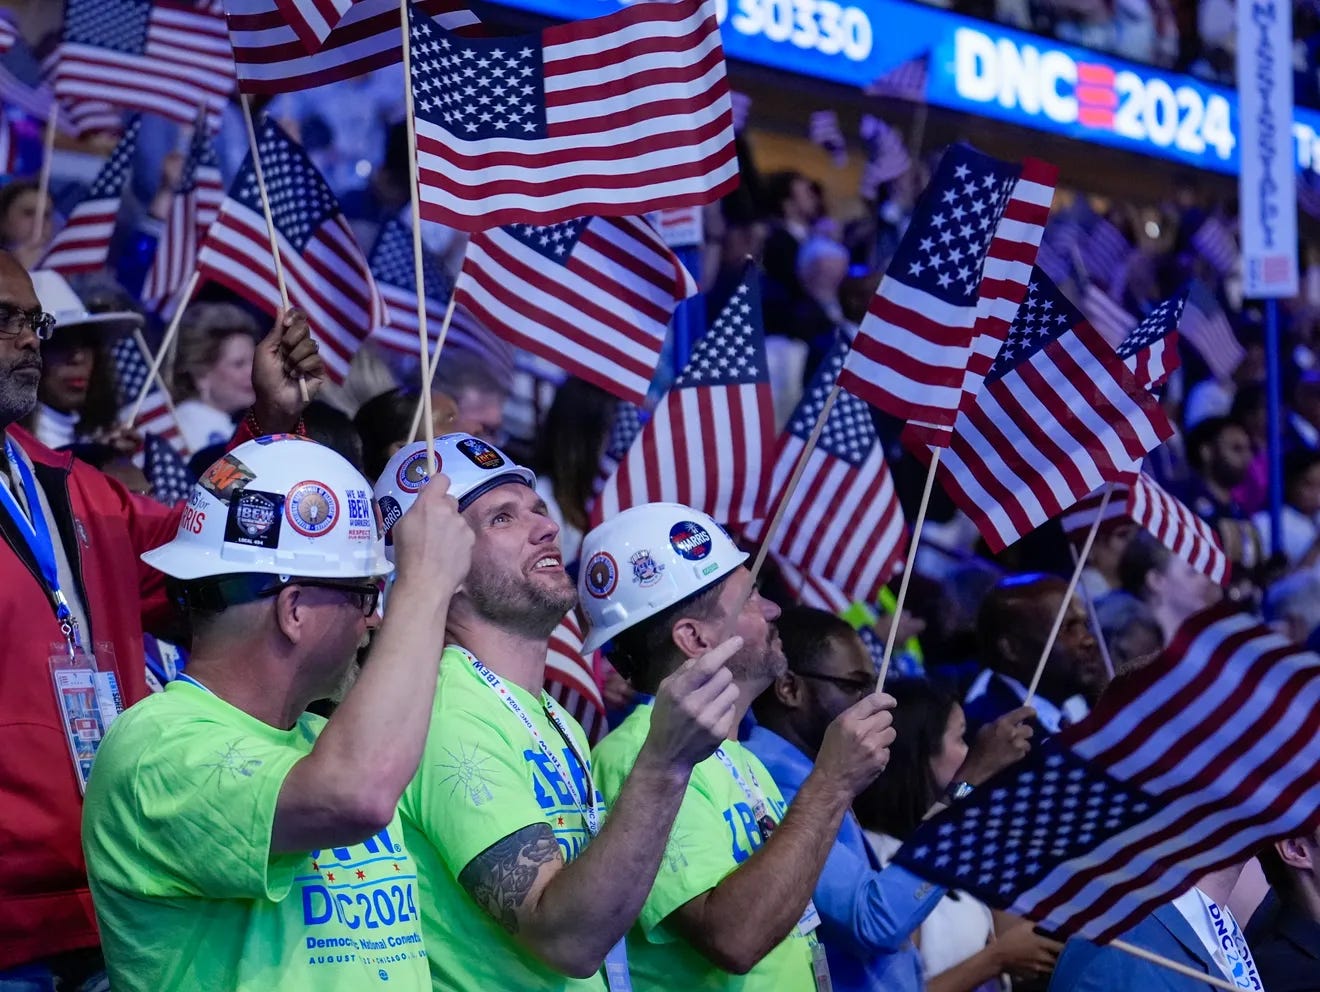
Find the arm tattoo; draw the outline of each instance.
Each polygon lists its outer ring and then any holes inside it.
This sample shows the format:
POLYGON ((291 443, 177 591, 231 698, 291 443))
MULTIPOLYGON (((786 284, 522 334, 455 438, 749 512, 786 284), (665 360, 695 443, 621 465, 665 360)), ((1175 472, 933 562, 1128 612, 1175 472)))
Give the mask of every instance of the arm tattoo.
POLYGON ((543 822, 526 826, 498 841, 469 862, 459 875, 458 881, 477 903, 512 935, 518 931, 517 910, 522 906, 542 865, 561 859, 560 849, 549 824, 543 822))

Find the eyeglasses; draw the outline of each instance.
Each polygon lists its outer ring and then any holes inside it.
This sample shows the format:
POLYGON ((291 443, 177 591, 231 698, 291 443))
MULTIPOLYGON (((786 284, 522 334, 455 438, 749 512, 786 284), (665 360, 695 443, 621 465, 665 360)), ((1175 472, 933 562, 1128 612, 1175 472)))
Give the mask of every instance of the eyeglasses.
POLYGON ((793 671, 795 676, 829 683, 844 691, 856 696, 861 697, 875 691, 877 683, 875 678, 862 680, 826 675, 822 673, 793 671))
POLYGON ((56 326, 56 318, 38 307, 31 310, 23 310, 12 305, 0 303, 0 337, 15 338, 21 335, 24 329, 30 329, 41 341, 50 340, 56 326))
POLYGON ((322 580, 298 579, 262 592, 259 598, 272 597, 288 586, 296 586, 327 589, 342 592, 354 602, 364 617, 369 617, 375 613, 381 593, 381 585, 377 583, 365 584, 353 584, 322 580))

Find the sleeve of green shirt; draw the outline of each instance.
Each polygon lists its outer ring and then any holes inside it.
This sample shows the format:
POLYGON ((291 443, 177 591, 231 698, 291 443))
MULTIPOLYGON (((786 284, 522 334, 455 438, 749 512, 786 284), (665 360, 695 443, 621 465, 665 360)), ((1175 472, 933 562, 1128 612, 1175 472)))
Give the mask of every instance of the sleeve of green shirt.
POLYGON ((103 808, 88 811, 87 826, 95 833, 86 847, 97 860, 97 873, 103 882, 150 896, 280 900, 289 893, 295 872, 306 855, 272 857, 270 851, 274 814, 284 779, 303 752, 211 721, 195 720, 171 726, 167 734, 141 719, 125 733, 106 738, 94 770, 109 788, 87 798, 103 808))

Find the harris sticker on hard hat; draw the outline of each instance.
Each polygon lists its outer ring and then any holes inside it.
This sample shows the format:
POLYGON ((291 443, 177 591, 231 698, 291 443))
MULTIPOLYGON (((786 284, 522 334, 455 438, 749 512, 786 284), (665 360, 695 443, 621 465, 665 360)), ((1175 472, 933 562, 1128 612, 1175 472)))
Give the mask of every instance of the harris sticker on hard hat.
POLYGON ((392 545, 392 530, 403 514, 402 508, 396 499, 387 495, 382 495, 378 501, 379 512, 387 544, 392 545))
POLYGON ((225 503, 230 503, 235 493, 241 490, 255 478, 255 473, 239 459, 232 454, 226 454, 209 468, 200 480, 201 486, 225 503))
POLYGON ((224 540, 229 543, 271 549, 278 547, 281 523, 280 516, 284 501, 284 495, 244 489, 231 502, 226 522, 224 540))
MULTIPOLYGON (((427 468, 427 454, 426 450, 421 450, 408 457, 399 467, 396 474, 397 484, 403 491, 412 494, 420 492, 430 478, 427 468)), ((436 457, 437 471, 440 471, 440 459, 437 452, 436 457)))
POLYGON ((329 532, 337 523, 339 515, 338 501, 329 487, 319 482, 308 480, 297 485, 290 490, 285 506, 285 515, 291 526, 300 534, 307 537, 319 537, 329 532))
POLYGON ((458 442, 457 447, 473 464, 480 468, 489 470, 502 467, 505 463, 501 455, 491 446, 476 438, 468 437, 458 442))
POLYGON ((596 598, 605 598, 613 592, 617 583, 618 571, 616 561, 608 552, 598 551, 588 561, 585 568, 585 585, 589 594, 596 598))
POLYGON ((712 549, 712 539, 707 529, 693 521, 680 521, 672 527, 669 535, 671 545, 676 552, 684 558, 693 561, 700 561, 708 556, 712 549))
POLYGON ((635 582, 644 587, 648 587, 659 581, 661 574, 664 570, 664 566, 656 561, 649 550, 639 550, 630 557, 635 582))

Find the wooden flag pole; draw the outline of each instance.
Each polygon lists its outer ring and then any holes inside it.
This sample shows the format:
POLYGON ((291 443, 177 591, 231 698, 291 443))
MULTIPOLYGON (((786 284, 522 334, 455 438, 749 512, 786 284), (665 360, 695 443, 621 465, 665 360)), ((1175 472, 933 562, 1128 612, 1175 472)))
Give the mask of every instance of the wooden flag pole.
POLYGON ((50 183, 53 165, 53 158, 59 111, 57 103, 52 100, 44 134, 43 147, 43 155, 38 182, 36 215, 30 241, 31 246, 39 246, 42 239, 42 233, 45 225, 50 183))
MULTIPOLYGON (((1105 637, 1102 632, 1099 623, 1094 601, 1084 583, 1079 583, 1080 594, 1086 608, 1093 633, 1096 639, 1107 674, 1111 679, 1114 675, 1114 668, 1105 637)), ((1077 549, 1069 542, 1075 565, 1079 558, 1077 549)))
MULTIPOLYGON (((422 370, 425 374, 430 366, 428 362, 429 341, 427 321, 423 247, 421 231, 420 199, 413 89, 411 71, 411 54, 409 12, 408 0, 400 0, 401 40, 405 101, 405 117, 409 146, 409 179, 412 214, 412 231, 420 358, 422 370)), ((436 469, 430 378, 429 374, 424 376, 418 416, 427 423, 426 444, 428 475, 435 475, 436 469)), ((436 361, 443 345, 443 330, 435 351, 436 361)), ((446 331, 452 312, 453 296, 445 320, 446 331)), ((418 418, 415 417, 412 437, 416 436, 418 418)))
MULTIPOLYGON (((431 424, 431 395, 433 379, 437 369, 440 355, 451 323, 456 301, 456 294, 451 293, 434 351, 427 363, 424 352, 423 375, 421 385, 421 392, 409 436, 410 440, 415 440, 424 416, 428 419, 426 423, 431 424)), ((434 432, 429 427, 426 435, 430 438, 434 432)), ((424 299, 419 294, 419 300, 424 307, 424 299)))
MULTIPOLYGON (((278 238, 269 199, 255 128, 249 95, 243 92, 241 99, 260 199, 267 227, 276 278, 281 300, 281 313, 286 313, 291 307, 278 242, 278 238)), ((310 400, 305 380, 300 376, 298 380, 301 397, 304 404, 310 400)))
POLYGON ((1035 695, 1049 657, 1056 641, 1072 598, 1075 593, 1082 572, 1095 540, 1106 509, 1113 492, 1113 484, 1106 484, 1105 491, 1095 517, 1083 546, 1077 557, 1075 566, 1055 618, 1025 698, 1022 705, 1030 705, 1035 695))
POLYGON ((200 278, 200 272, 194 271, 181 293, 179 306, 177 306, 168 326, 160 347, 151 362, 151 367, 148 375, 139 391, 127 421, 130 426, 136 422, 146 398, 154 382, 158 377, 165 358, 178 331, 185 308, 183 303, 191 297, 200 278))
MULTIPOLYGON (((172 418, 182 434, 182 425, 178 417, 177 411, 167 384, 162 374, 158 370, 153 380, 160 386, 165 404, 172 418)), ((140 329, 134 329, 133 336, 140 354, 149 368, 154 364, 153 356, 142 334, 140 329)), ((130 421, 127 426, 132 427, 134 422, 130 421)))
POLYGON ((770 548, 772 541, 808 463, 810 456, 815 449, 833 407, 840 393, 840 388, 836 381, 827 397, 811 433, 788 481, 783 495, 762 537, 762 542, 751 569, 751 578, 750 589, 755 589, 755 584, 770 548))
POLYGON ((1225 979, 1205 973, 1141 947, 1123 940, 1113 940, 1107 945, 1129 954, 1193 979, 1197 982, 1233 992, 1240 992, 1239 988, 1225 979))
POLYGON ((896 643, 900 620, 916 558, 921 533, 927 513, 928 506, 942 451, 942 447, 934 447, 911 538, 904 572, 894 607, 882 661, 878 672, 876 691, 880 691, 883 687, 896 643))

